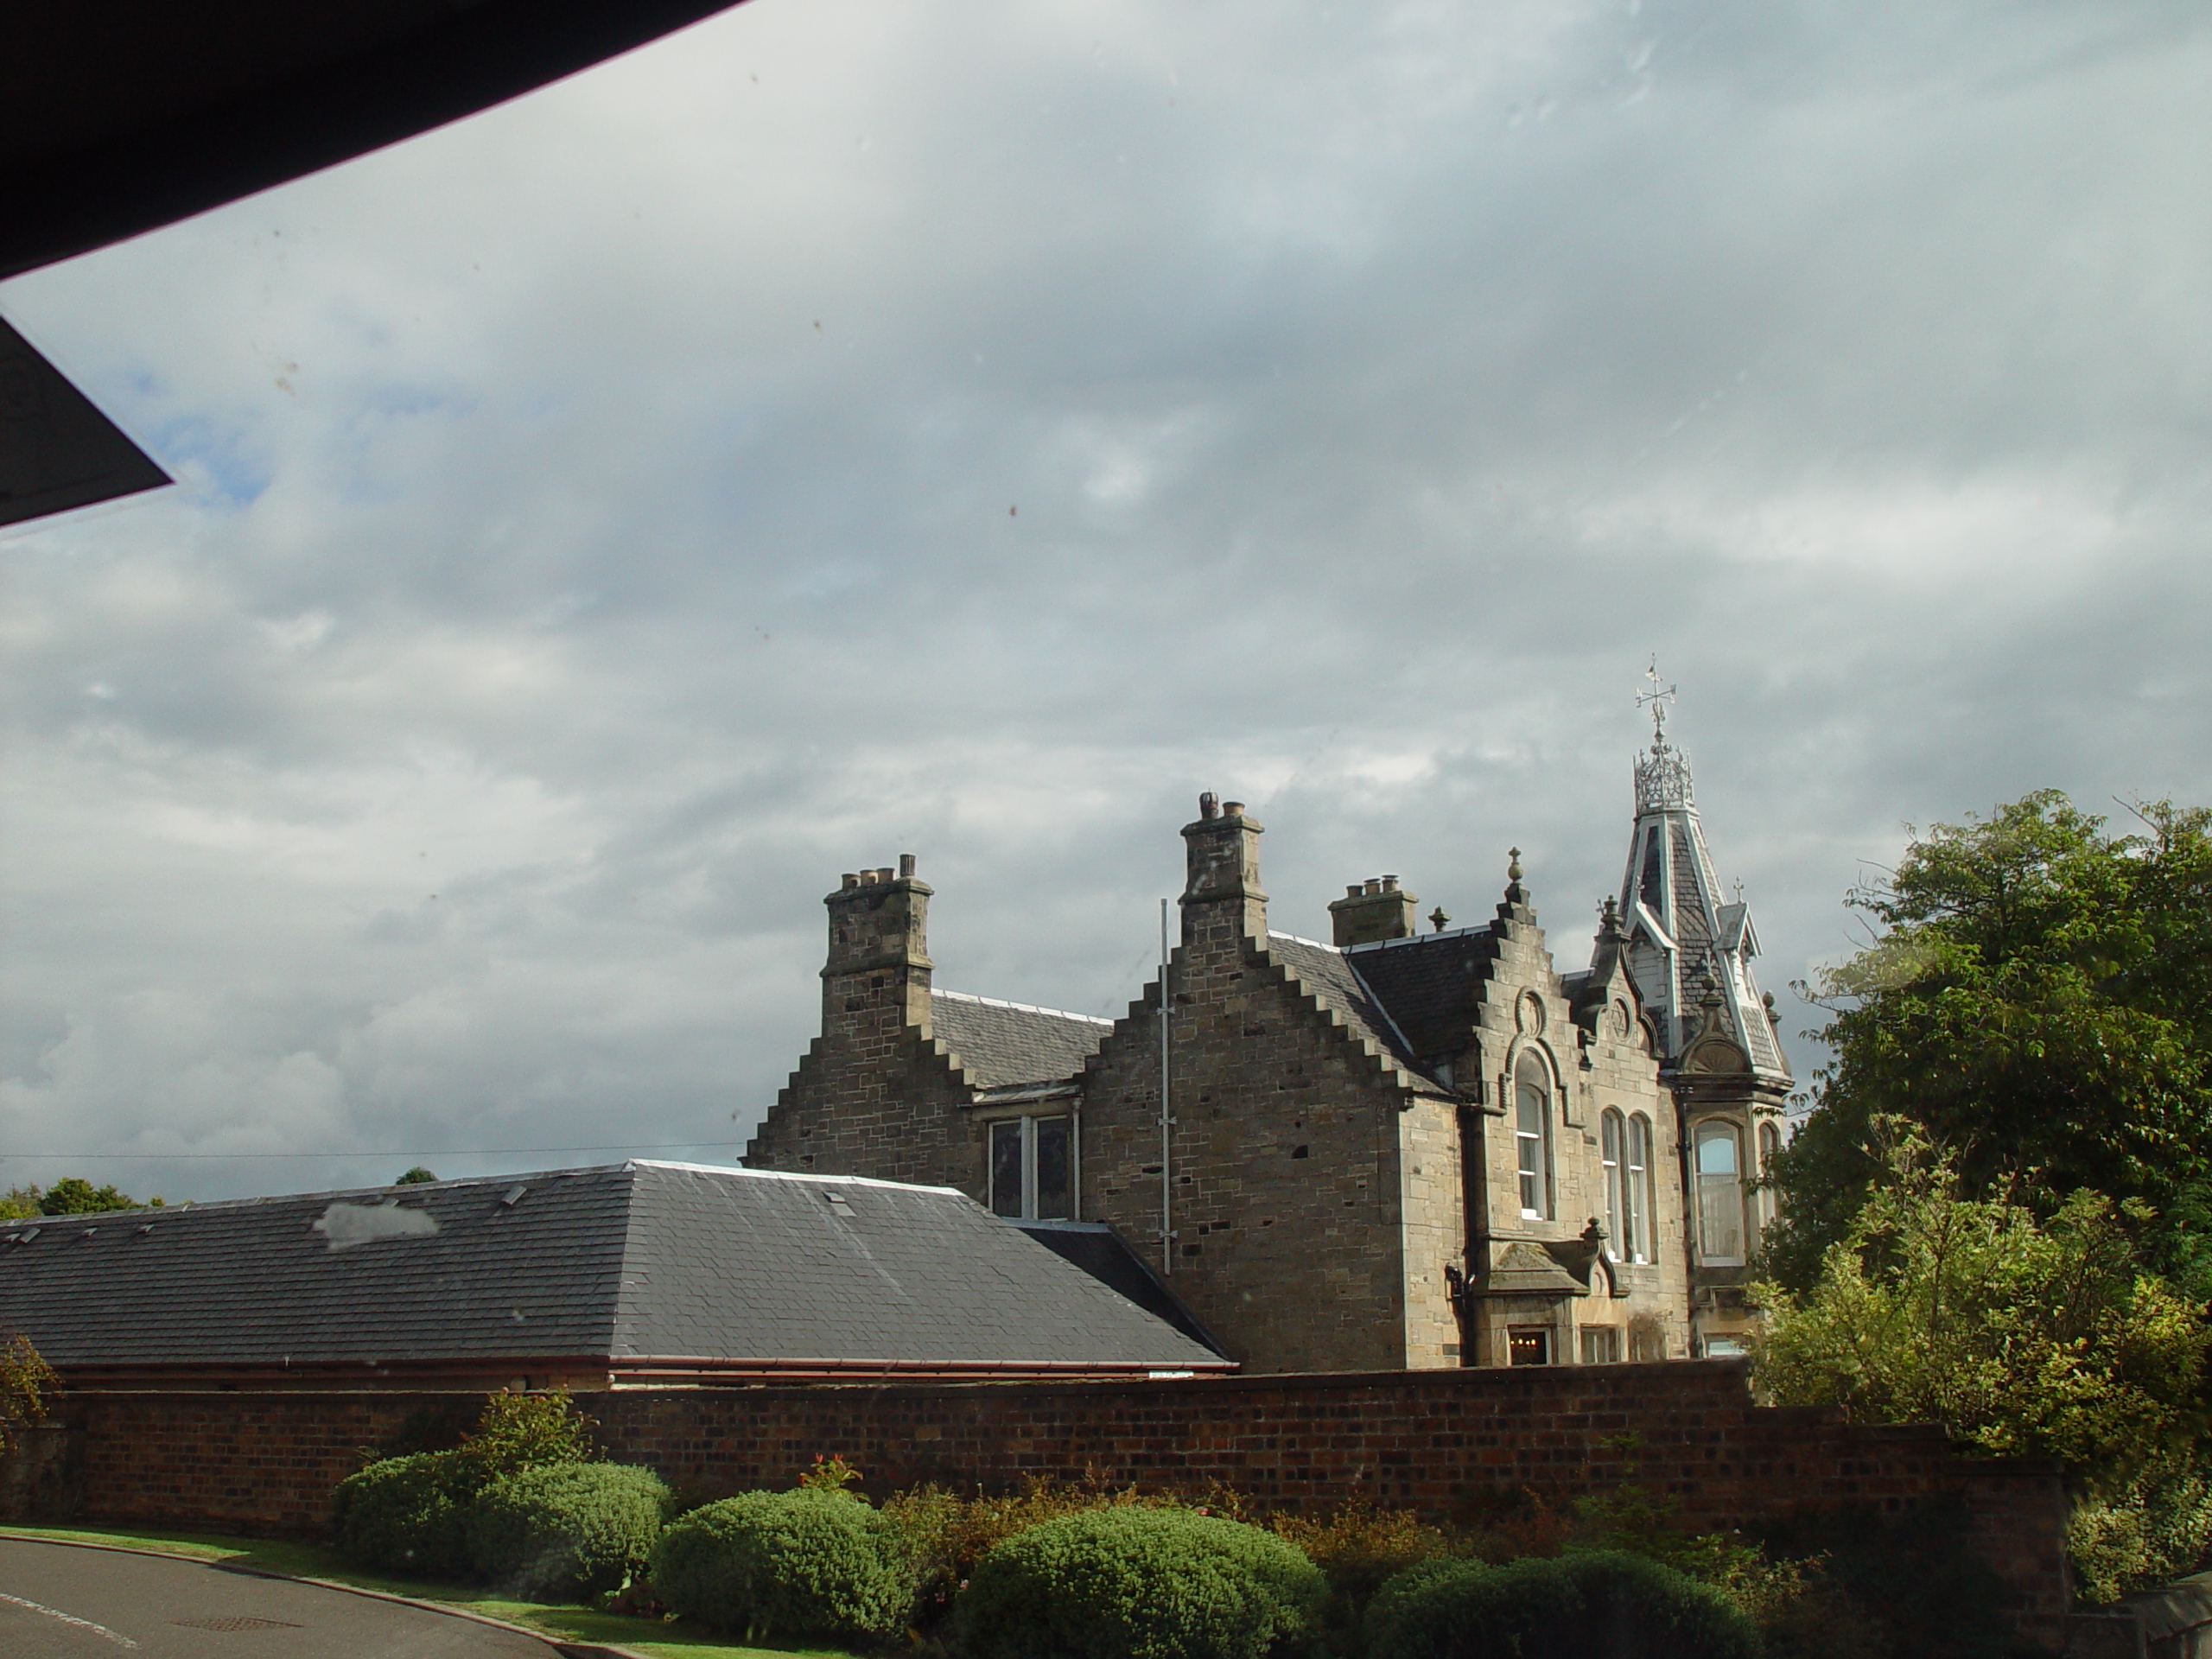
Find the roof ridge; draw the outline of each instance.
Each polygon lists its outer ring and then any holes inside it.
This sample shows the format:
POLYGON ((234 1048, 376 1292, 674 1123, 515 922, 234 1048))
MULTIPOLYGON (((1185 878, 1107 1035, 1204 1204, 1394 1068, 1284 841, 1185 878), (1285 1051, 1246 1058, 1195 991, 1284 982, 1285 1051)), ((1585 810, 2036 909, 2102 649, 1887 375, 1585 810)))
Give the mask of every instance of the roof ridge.
POLYGON ((880 1187, 965 1196, 957 1186, 934 1185, 847 1174, 760 1169, 731 1166, 707 1165, 667 1160, 635 1160, 624 1166, 754 1179, 880 1187))
POLYGON ((1042 1014, 1110 1028, 1116 1022, 1113 1020, 1067 1010, 1058 1009, 933 988, 930 994, 933 997, 989 1007, 1042 1014))
MULTIPOLYGON (((1469 935, 1488 933, 1491 930, 1488 923, 1424 934, 1414 934, 1330 948, 1338 950, 1347 957, 1357 952, 1368 952, 1392 947, 1427 944, 1436 941, 1459 938, 1469 935)), ((1297 938, 1291 935, 1277 935, 1285 938, 1297 938)))

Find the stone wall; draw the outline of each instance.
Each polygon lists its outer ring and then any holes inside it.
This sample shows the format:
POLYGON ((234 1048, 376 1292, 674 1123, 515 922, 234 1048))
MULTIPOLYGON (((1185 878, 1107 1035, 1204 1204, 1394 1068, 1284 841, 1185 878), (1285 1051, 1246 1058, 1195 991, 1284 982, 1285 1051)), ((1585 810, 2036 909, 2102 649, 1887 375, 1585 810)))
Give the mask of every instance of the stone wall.
MULTIPOLYGON (((1408 1344, 1400 1118, 1408 1096, 1259 942, 1205 924, 1225 918, 1206 915, 1177 956, 1172 979, 1173 1243, 1168 1284, 1249 1370, 1287 1372, 1449 1364, 1432 1325, 1424 1350, 1408 1344)), ((1160 1166, 1159 1027, 1155 1013, 1141 1007, 1116 1026, 1085 1075, 1083 1213, 1110 1220, 1159 1268, 1160 1166)), ((1440 1294, 1446 1252, 1422 1265, 1440 1294)))
MULTIPOLYGON (((1812 1413, 1752 1407, 1742 1361, 1646 1365, 1472 1370, 1115 1383, 851 1386, 618 1391, 577 1396, 615 1459, 648 1465, 696 1494, 789 1485, 817 1453, 840 1453, 862 1468, 875 1491, 924 1479, 1005 1488, 1033 1475, 1198 1491, 1217 1482, 1267 1506, 1321 1510, 1356 1496, 1443 1518, 1503 1493, 1527 1491, 1559 1502, 1633 1478, 1674 1497, 1686 1525, 1702 1529, 1738 1526, 1805 1506, 1871 1505, 1891 1511, 1950 1494, 1967 1503, 1975 1546, 2013 1588, 2016 1611, 2029 1630, 2052 1629, 2066 1611, 2065 1493, 2056 1465, 1959 1460, 1940 1429, 1854 1429, 1812 1413)), ((454 1395, 215 1393, 73 1395, 62 1409, 82 1439, 83 1515, 102 1522, 311 1535, 327 1528, 329 1487, 416 1413, 454 1408, 454 1395)))

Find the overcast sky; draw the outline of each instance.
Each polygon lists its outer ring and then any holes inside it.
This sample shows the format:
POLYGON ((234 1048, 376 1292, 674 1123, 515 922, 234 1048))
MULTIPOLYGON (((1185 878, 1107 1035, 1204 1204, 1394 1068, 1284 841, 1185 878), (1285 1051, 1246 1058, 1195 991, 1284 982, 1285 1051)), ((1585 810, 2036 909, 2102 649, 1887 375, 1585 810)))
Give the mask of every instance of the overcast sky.
POLYGON ((1276 928, 1325 938, 1327 899, 1387 870, 1464 923, 1488 917, 1516 844, 1564 968, 1578 967, 1625 854, 1641 672, 1656 653, 1723 880, 1744 882, 1791 1034, 1815 1022, 1787 984, 1853 943, 1841 894, 1905 832, 2050 785, 2111 811, 2113 798, 2212 801, 2207 545, 2212 493, 2212 17, 2200 3, 1404 3, 757 0, 682 35, 481 117, 139 240, 0 285, 0 309, 180 477, 181 487, 0 538, 4 739, 0 1186, 78 1172, 177 1200, 593 1161, 614 1143, 729 1161, 817 1028, 823 909, 841 871, 919 855, 940 987, 1114 1015, 1143 983, 1200 789, 1252 804, 1276 928))

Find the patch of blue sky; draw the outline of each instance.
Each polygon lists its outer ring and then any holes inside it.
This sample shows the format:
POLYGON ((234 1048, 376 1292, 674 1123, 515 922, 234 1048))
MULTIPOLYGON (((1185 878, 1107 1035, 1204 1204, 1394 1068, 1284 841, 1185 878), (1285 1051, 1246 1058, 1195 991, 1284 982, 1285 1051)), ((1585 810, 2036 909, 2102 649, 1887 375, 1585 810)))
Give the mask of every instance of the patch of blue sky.
POLYGON ((156 460, 187 486, 209 503, 237 507, 250 505, 270 484, 274 471, 245 426, 224 424, 203 414, 181 416, 157 424, 149 433, 149 446, 156 460))

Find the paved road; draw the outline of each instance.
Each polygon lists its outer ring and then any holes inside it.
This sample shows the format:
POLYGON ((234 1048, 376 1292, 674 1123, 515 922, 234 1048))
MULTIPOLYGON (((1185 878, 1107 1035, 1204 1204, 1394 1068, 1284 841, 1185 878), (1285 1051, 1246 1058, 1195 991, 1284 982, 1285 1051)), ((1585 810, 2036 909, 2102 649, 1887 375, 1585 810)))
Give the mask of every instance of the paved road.
POLYGON ((0 1539, 0 1654, 10 1659, 118 1659, 134 1652, 148 1659, 237 1659, 240 1656, 267 1656, 269 1659, 552 1659, 554 1648, 524 1635, 423 1609, 289 1581, 261 1578, 194 1561, 41 1542, 0 1539))

